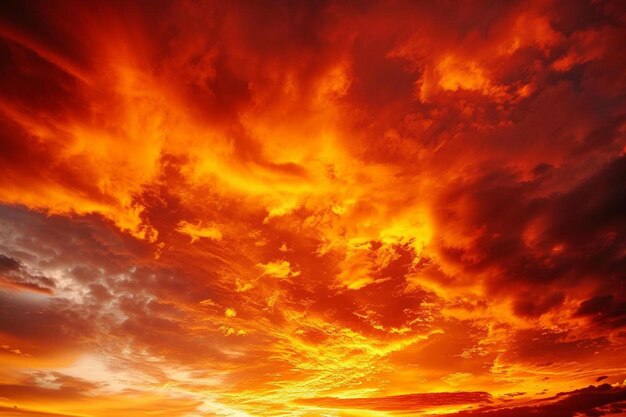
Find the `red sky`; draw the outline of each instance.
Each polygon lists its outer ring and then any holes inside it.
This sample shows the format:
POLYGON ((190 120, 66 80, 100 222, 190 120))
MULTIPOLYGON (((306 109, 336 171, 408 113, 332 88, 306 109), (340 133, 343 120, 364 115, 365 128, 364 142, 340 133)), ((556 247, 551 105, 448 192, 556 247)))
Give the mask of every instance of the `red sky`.
POLYGON ((622 1, 177 1, 27 1, 0 1, 0 414, 13 417, 205 416, 388 417, 399 416, 570 417, 626 415, 626 4, 622 1))

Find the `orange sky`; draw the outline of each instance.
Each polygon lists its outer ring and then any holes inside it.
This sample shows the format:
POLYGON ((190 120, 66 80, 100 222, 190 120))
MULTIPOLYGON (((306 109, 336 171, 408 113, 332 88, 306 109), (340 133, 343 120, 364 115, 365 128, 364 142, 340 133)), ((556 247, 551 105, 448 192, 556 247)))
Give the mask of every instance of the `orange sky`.
POLYGON ((504 417, 569 417, 626 415, 626 11, 624 1, 184 1, 21 1, 0 1, 0 415, 14 417, 189 417, 212 416, 378 417, 411 416, 504 417))

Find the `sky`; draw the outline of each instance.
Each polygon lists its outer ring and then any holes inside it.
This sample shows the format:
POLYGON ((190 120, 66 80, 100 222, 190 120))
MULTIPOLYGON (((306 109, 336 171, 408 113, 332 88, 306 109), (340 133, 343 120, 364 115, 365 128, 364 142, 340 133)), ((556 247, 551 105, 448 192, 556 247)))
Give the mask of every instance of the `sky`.
POLYGON ((11 417, 288 417, 575 417, 626 416, 626 5, 622 0, 236 1, 5 0, 0 7, 0 415, 11 417))

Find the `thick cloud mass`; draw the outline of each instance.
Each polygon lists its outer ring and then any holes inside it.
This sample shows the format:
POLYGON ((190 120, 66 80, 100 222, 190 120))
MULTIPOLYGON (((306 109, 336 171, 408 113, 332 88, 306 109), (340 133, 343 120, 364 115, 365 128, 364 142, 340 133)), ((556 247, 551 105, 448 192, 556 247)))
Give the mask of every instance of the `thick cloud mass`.
POLYGON ((598 416, 626 414, 626 58, 626 8, 622 1, 289 1, 28 1, 0 1, 0 414, 12 416, 337 416, 598 416))

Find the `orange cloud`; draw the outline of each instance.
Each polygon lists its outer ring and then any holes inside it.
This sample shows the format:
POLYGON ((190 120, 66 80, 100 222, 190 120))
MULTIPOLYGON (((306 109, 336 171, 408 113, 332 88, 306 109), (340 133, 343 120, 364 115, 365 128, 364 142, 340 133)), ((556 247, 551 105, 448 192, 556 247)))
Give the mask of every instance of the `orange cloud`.
POLYGON ((155 415, 285 416, 500 415, 607 415, 621 413, 625 377, 624 206, 626 127, 623 6, 613 1, 470 2, 466 3, 396 1, 392 3, 163 1, 120 4, 68 0, 62 4, 5 1, 0 4, 0 293, 0 411, 10 415, 132 416, 155 415))
POLYGON ((261 263, 257 264, 257 267, 262 270, 262 275, 266 275, 272 277, 283 279, 292 277, 296 277, 300 275, 300 271, 292 270, 291 266, 289 262, 284 260, 278 260, 276 261, 272 261, 265 264, 261 263))

